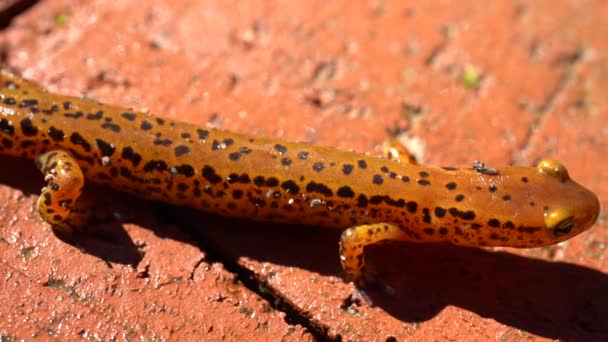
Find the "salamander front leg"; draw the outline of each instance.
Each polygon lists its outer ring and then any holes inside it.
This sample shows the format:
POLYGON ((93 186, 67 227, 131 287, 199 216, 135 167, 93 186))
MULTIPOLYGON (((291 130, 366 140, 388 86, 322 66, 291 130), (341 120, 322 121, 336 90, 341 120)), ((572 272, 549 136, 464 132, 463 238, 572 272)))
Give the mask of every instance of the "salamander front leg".
POLYGON ((44 175, 44 178, 47 184, 42 190, 41 195, 38 201, 38 208, 40 213, 44 220, 51 224, 56 231, 61 234, 70 234, 77 227, 81 227, 85 225, 88 219, 88 215, 85 210, 80 210, 76 209, 76 203, 80 196, 84 185, 84 176, 81 169, 76 161, 71 155, 64 151, 57 150, 48 152, 39 156, 35 161, 37 166, 44 175))
POLYGON ((383 145, 383 152, 386 157, 391 160, 409 164, 418 165, 416 158, 413 153, 411 153, 407 147, 400 142, 394 137, 390 137, 383 145))
POLYGON ((364 256, 364 247, 384 241, 416 241, 398 226, 390 223, 376 223, 378 224, 363 225, 350 228, 344 231, 341 236, 340 245, 340 260, 345 274, 346 280, 354 282, 358 287, 363 288, 371 284, 376 283, 376 272, 366 264, 364 256))

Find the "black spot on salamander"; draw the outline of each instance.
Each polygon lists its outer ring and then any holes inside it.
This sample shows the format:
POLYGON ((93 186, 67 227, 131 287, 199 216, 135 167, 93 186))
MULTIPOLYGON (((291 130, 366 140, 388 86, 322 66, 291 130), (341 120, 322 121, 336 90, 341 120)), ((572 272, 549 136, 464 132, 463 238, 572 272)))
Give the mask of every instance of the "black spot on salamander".
POLYGON ((237 161, 241 156, 241 153, 239 152, 233 152, 228 155, 229 159, 233 161, 237 161))
POLYGON ((499 235, 495 233, 491 233, 493 234, 490 234, 489 238, 492 240, 499 240, 499 235))
POLYGON ((389 172, 389 178, 394 179, 396 179, 398 177, 397 173, 393 172, 389 172))
POLYGON ((257 186, 260 187, 265 186, 270 187, 274 187, 278 186, 279 182, 277 178, 273 177, 265 178, 262 176, 257 176, 253 179, 253 183, 257 186))
POLYGON ((240 175, 239 175, 235 173, 231 173, 228 177, 228 183, 232 184, 235 183, 248 184, 252 181, 251 180, 248 174, 244 173, 240 175))
POLYGON ((243 191, 238 189, 236 189, 232 191, 232 198, 237 199, 239 199, 243 197, 243 191))
POLYGON ((3 137, 2 142, 3 147, 7 148, 11 148, 13 146, 13 142, 11 140, 4 138, 3 137))
POLYGON ((448 190, 452 190, 456 189, 457 185, 455 182, 450 182, 445 185, 445 186, 448 190))
POLYGON ((523 183, 527 183, 528 182, 528 178, 524 176, 524 177, 521 178, 521 180, 523 183))
POLYGON ((491 192, 495 192, 497 189, 496 185, 493 184, 489 186, 489 191, 491 192))
POLYGON ((285 157, 281 159, 281 164, 285 166, 290 166, 292 164, 292 160, 290 158, 286 157, 285 157))
POLYGON ((91 113, 87 114, 86 119, 89 120, 101 120, 103 116, 103 111, 98 111, 97 113, 93 114, 91 113))
POLYGON ((38 133, 38 129, 33 124, 31 119, 26 117, 20 122, 21 129, 24 135, 27 136, 34 136, 38 133))
POLYGON ((96 139, 96 142, 97 146, 101 152, 101 155, 107 157, 112 156, 115 151, 115 146, 101 139, 96 139))
POLYGON ((432 236, 434 233, 434 229, 430 228, 425 228, 424 227, 423 232, 426 234, 430 236, 432 236))
POLYGON ((134 121, 136 118, 136 114, 132 112, 124 112, 119 115, 127 120, 132 121, 134 121))
POLYGON ((507 202, 511 200, 511 196, 509 195, 505 195, 502 197, 505 202, 507 202))
POLYGON ((355 194, 353 190, 348 186, 342 186, 336 191, 337 196, 345 198, 353 198, 355 194))
POLYGON ((150 122, 146 120, 142 120, 140 127, 142 130, 147 131, 152 129, 153 127, 153 126, 150 122))
POLYGON ((24 99, 26 100, 22 100, 19 105, 20 108, 31 107, 37 106, 38 105, 38 101, 35 99, 24 99))
POLYGON ((447 171, 454 171, 458 170, 458 168, 446 166, 445 166, 441 167, 441 168, 447 171))
POLYGON ((502 224, 502 228, 509 229, 513 229, 515 228, 514 224, 510 221, 507 221, 502 224))
POLYGON ((159 160, 152 160, 150 161, 144 165, 144 172, 160 171, 164 171, 167 170, 168 166, 165 161, 159 160))
POLYGON ((73 144, 82 146, 83 149, 88 152, 91 151, 91 147, 89 143, 78 133, 74 132, 70 137, 70 140, 73 144))
POLYGON ((120 167, 120 174, 126 178, 131 178, 132 175, 130 170, 128 168, 124 167, 120 167))
POLYGON ((50 193, 46 192, 43 194, 44 200, 44 204, 46 205, 50 205, 52 202, 52 197, 50 193))
POLYGON ((495 218, 491 218, 493 219, 488 220, 487 224, 491 227, 498 228, 502 225, 501 224, 499 220, 495 218))
POLYGON ((408 183, 410 180, 411 179, 407 176, 402 176, 402 178, 401 178, 403 183, 408 183))
POLYGON ((22 140, 20 144, 20 146, 22 149, 26 149, 30 147, 35 146, 36 144, 34 141, 30 140, 22 140))
POLYGON ((64 110, 68 110, 72 108, 72 103, 68 101, 64 102, 63 101, 63 105, 62 103, 64 110))
POLYGON ((203 177, 213 184, 221 183, 222 179, 217 173, 216 174, 214 168, 208 165, 205 165, 202 169, 202 173, 201 173, 203 177))
POLYGON ((178 191, 183 192, 187 191, 189 187, 187 184, 183 183, 179 183, 177 186, 178 191))
POLYGON ((121 129, 120 126, 112 123, 106 122, 101 125, 102 128, 111 130, 112 131, 116 133, 120 133, 121 129))
POLYGON ((78 119, 84 116, 84 113, 80 111, 73 113, 65 113, 64 116, 65 117, 67 118, 78 119))
POLYGON ((363 194, 360 194, 357 199, 357 206, 360 207, 367 207, 369 202, 367 197, 363 194))
POLYGON ((223 141, 224 146, 228 147, 229 146, 233 145, 234 144, 234 140, 231 138, 225 138, 223 141))
POLYGON ((14 105, 16 104, 16 100, 13 98, 7 98, 4 100, 4 104, 9 105, 14 105))
POLYGON ((447 210, 441 207, 436 207, 434 211, 435 216, 439 218, 443 218, 446 214, 447 210))
POLYGON ((141 161, 141 155, 135 152, 131 147, 128 146, 123 148, 121 156, 123 159, 130 160, 135 168, 136 167, 137 167, 141 161))
POLYGON ((429 180, 424 179, 421 179, 416 182, 422 186, 427 186, 432 184, 428 181, 429 180))
POLYGON ((459 216, 464 220, 471 220, 475 219, 476 215, 474 211, 470 210, 466 211, 461 211, 459 212, 459 216))
POLYGON ((299 186, 292 180, 287 180, 282 183, 281 186, 284 190, 290 194, 294 195, 299 193, 299 186))
POLYGON ((387 166, 382 166, 380 169, 382 172, 387 173, 389 172, 389 170, 387 166))
POLYGON ((307 184, 306 189, 307 192, 314 192, 322 194, 328 197, 334 196, 333 195, 333 193, 330 188, 325 185, 321 183, 317 183, 313 181, 307 184))
POLYGON ((14 135, 14 128, 11 124, 7 119, 0 119, 0 132, 2 132, 9 135, 14 135))
POLYGON ((431 223, 431 219, 430 212, 429 208, 423 208, 422 210, 423 216, 422 221, 425 223, 429 224, 431 223))
POLYGON ((358 160, 358 162, 357 163, 360 168, 365 169, 367 168, 367 162, 364 160, 358 160))
POLYGON ((323 170, 325 166, 324 165, 322 162, 317 162, 313 164, 312 169, 317 172, 319 172, 323 170))
POLYGON ((195 172, 194 168, 190 165, 186 164, 182 164, 184 165, 176 166, 175 168, 179 174, 181 174, 187 177, 191 177, 193 176, 195 172))
POLYGON ((342 171, 344 175, 350 175, 352 172, 354 168, 354 166, 350 164, 344 164, 342 168, 342 171))
POLYGON ((457 194, 459 195, 455 196, 455 201, 460 202, 464 200, 465 196, 462 194, 457 194))
POLYGON ((175 156, 178 157, 182 156, 182 155, 190 153, 190 148, 184 145, 177 145, 179 146, 175 147, 174 152, 175 156))
POLYGON ((425 171, 420 171, 419 173, 420 177, 425 178, 429 176, 429 173, 425 171))
POLYGON ((270 177, 266 179, 266 186, 271 187, 275 187, 279 185, 279 182, 277 178, 273 177, 270 177))
POLYGON ((417 210, 418 205, 417 202, 411 201, 410 201, 406 203, 406 207, 409 213, 415 213, 417 210))
POLYGON ((197 134, 199 138, 199 140, 206 140, 209 135, 209 131, 207 130, 201 129, 197 129, 197 134))
POLYGON ((169 146, 174 142, 170 139, 164 139, 156 138, 153 142, 154 145, 158 146, 162 146, 167 147, 169 146))
POLYGON ((256 176, 255 178, 254 176, 253 182, 256 186, 260 187, 265 185, 265 177, 261 176, 256 176))
POLYGON ((533 201, 529 202, 529 205, 532 207, 536 206, 535 205, 535 203, 536 202, 533 201))
POLYGON ((189 140, 191 138, 191 134, 187 132, 182 132, 180 136, 184 139, 187 140, 189 140))
POLYGON ((287 148, 284 146, 279 144, 275 144, 274 147, 275 150, 281 154, 281 155, 286 153, 287 152, 287 148))
POLYGON ((376 175, 373 176, 372 182, 377 185, 379 185, 383 184, 383 179, 381 175, 376 174, 376 175))
POLYGON ((115 167, 111 167, 113 168, 110 168, 110 174, 112 178, 116 178, 118 175, 118 171, 115 167))
POLYGON ((164 119, 160 118, 155 118, 158 125, 164 125, 165 121, 164 119))
POLYGON ((439 231, 440 235, 446 235, 448 233, 448 229, 444 227, 440 227, 439 231))
POLYGON ((253 150, 247 147, 240 147, 239 151, 244 154, 250 154, 252 151, 253 150))

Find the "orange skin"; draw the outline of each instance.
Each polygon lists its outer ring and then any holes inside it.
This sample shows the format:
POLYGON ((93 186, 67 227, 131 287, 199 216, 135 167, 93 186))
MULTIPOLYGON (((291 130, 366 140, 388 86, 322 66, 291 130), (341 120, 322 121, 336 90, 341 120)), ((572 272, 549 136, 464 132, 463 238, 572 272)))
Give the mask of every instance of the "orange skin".
POLYGON ((480 166, 471 169, 431 168, 416 164, 413 159, 395 160, 396 149, 392 149, 393 159, 381 158, 324 147, 249 136, 172 121, 127 109, 101 104, 90 100, 48 93, 36 84, 0 69, 0 154, 35 159, 48 184, 43 190, 39 203, 40 215, 60 232, 66 233, 87 223, 73 210, 86 180, 145 198, 198 209, 220 215, 243 217, 255 220, 316 225, 345 230, 340 243, 341 260, 347 276, 363 285, 367 277, 363 256, 364 246, 386 240, 396 240, 425 243, 445 241, 464 246, 490 246, 535 247, 554 244, 577 235, 593 225, 599 213, 599 201, 593 193, 570 179, 565 167, 556 161, 544 160, 535 167, 508 167, 493 169, 480 166))

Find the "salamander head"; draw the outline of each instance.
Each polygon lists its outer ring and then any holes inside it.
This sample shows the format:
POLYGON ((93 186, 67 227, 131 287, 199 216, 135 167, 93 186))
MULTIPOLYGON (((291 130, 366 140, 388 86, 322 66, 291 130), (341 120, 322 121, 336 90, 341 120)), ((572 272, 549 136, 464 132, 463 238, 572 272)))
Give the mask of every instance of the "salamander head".
POLYGON ((557 161, 543 160, 535 167, 508 167, 497 170, 497 174, 483 174, 473 170, 463 173, 464 177, 458 181, 458 188, 463 194, 460 202, 437 203, 444 208, 449 208, 446 212, 439 211, 443 219, 435 221, 437 230, 443 228, 450 242, 461 245, 503 246, 525 248, 551 245, 568 239, 590 228, 598 217, 599 209, 599 202, 596 195, 571 179, 565 167, 557 161))
MULTIPOLYGON (((591 227, 595 222, 599 213, 599 200, 595 194, 571 180, 566 169, 561 163, 551 160, 543 160, 537 166, 538 172, 545 176, 554 178, 560 182, 563 186, 563 191, 555 193, 550 200, 545 203, 544 212, 544 224, 545 232, 549 239, 552 238, 557 242, 565 240, 578 234, 591 227)), ((561 188, 557 186, 558 190, 561 188)))

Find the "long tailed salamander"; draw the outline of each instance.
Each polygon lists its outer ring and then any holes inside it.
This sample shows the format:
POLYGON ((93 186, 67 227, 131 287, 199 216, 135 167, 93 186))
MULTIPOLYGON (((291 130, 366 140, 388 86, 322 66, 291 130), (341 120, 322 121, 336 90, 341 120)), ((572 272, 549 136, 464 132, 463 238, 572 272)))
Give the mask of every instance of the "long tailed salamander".
POLYGON ((91 100, 49 93, 38 85, 3 70, 0 74, 0 154, 34 159, 47 181, 38 202, 39 214, 59 232, 68 233, 75 227, 87 223, 74 210, 85 180, 97 183, 147 199, 196 208, 206 212, 263 221, 315 225, 344 230, 340 243, 340 261, 349 278, 363 284, 367 276, 363 248, 386 239, 422 243, 446 242, 466 246, 507 246, 524 248, 551 245, 575 236, 593 225, 599 213, 599 201, 593 193, 572 180, 564 166, 554 160, 543 160, 536 167, 472 168, 431 168, 419 165, 412 159, 380 158, 331 148, 244 135, 170 120, 131 110, 98 103, 91 100))

